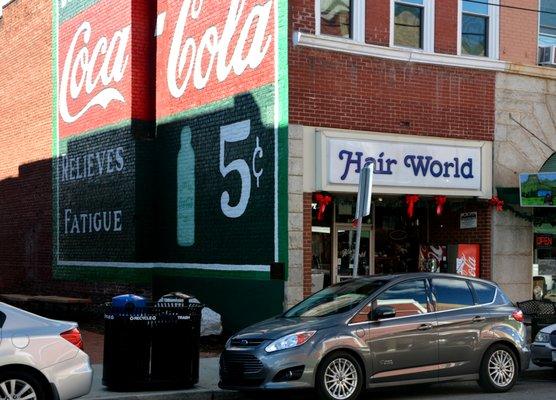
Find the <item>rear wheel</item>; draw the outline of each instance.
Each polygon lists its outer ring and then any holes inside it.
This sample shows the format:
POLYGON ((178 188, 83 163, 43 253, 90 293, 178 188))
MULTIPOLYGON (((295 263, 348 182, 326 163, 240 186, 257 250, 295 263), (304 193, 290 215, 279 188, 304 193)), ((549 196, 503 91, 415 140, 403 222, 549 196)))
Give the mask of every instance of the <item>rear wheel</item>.
POLYGON ((518 376, 518 364, 515 356, 511 349, 504 345, 495 345, 488 349, 483 359, 481 366, 479 383, 484 390, 488 392, 505 392, 511 389, 516 383, 518 376))
POLYGON ((326 357, 322 362, 317 374, 316 383, 316 388, 320 398, 324 400, 353 400, 357 398, 361 392, 363 385, 363 376, 362 369, 357 360, 350 354, 346 352, 336 352, 326 357))
POLYGON ((39 380, 31 374, 24 372, 15 371, 11 372, 0 373, 0 400, 46 400, 46 393, 39 380))

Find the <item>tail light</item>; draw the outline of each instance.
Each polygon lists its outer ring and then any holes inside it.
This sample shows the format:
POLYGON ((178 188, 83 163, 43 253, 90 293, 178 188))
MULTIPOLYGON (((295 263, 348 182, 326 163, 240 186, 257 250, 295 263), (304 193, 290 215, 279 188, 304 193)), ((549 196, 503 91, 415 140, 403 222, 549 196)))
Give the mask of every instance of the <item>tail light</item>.
POLYGON ((81 334, 78 328, 75 328, 68 331, 64 332, 60 334, 61 337, 80 349, 83 350, 83 347, 84 348, 81 334))
POLYGON ((522 311, 518 309, 513 311, 511 317, 515 320, 519 322, 524 322, 524 316, 522 311))

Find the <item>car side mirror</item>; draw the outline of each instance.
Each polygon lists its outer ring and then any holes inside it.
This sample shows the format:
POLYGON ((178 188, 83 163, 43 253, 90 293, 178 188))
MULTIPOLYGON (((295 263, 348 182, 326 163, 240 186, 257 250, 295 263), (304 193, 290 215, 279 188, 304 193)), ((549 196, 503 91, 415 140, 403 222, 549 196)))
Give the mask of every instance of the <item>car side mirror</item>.
POLYGON ((396 315, 396 311, 393 307, 385 305, 383 306, 379 306, 372 310, 369 314, 369 320, 376 321, 384 319, 394 318, 396 315))

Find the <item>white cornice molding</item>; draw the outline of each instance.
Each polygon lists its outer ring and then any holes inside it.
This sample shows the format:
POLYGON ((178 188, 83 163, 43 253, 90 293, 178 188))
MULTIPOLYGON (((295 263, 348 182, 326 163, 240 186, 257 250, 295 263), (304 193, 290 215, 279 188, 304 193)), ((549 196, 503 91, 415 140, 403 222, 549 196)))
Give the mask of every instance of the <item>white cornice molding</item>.
POLYGON ((293 44, 297 46, 301 46, 358 55, 409 62, 413 62, 446 66, 467 68, 487 70, 503 72, 509 69, 509 63, 502 61, 485 58, 451 55, 425 52, 360 43, 347 39, 339 38, 331 36, 307 34, 298 31, 293 34, 293 44))

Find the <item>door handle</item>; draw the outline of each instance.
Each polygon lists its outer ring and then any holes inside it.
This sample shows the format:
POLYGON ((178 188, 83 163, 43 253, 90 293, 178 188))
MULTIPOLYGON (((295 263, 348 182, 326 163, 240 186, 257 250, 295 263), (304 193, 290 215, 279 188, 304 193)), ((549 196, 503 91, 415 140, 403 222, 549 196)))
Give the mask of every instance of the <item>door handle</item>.
POLYGON ((431 324, 423 324, 419 326, 418 330, 423 331, 424 331, 432 329, 433 325, 431 324))
POLYGON ((473 323, 482 322, 486 320, 486 317, 482 316, 477 316, 472 319, 472 321, 473 323))

